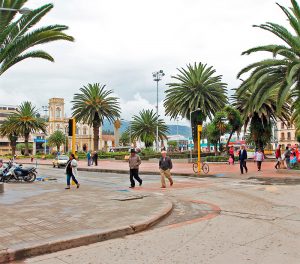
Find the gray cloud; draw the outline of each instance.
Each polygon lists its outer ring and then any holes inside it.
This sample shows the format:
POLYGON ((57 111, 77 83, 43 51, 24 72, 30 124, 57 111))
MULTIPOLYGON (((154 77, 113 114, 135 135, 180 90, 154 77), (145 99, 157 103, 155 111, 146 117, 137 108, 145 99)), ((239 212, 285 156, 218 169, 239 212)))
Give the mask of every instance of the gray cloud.
MULTIPOLYGON (((286 21, 273 0, 238 0, 216 1, 194 0, 156 0, 150 1, 130 0, 126 1, 118 0, 63 1, 53 0, 55 8, 41 24, 60 23, 70 26, 70 32, 76 39, 75 43, 58 42, 43 47, 55 57, 55 64, 38 60, 31 60, 20 64, 5 74, 0 78, 1 104, 18 104, 24 100, 30 100, 39 106, 46 104, 50 97, 65 97, 68 110, 73 95, 81 87, 90 82, 99 82, 114 90, 121 99, 123 116, 127 118, 136 113, 144 107, 154 108, 156 98, 155 85, 152 79, 152 71, 163 69, 167 75, 161 83, 159 98, 163 100, 165 84, 170 81, 170 76, 176 74, 176 68, 183 67, 188 63, 198 61, 204 62, 214 66, 219 74, 224 75, 224 81, 229 84, 229 89, 236 87, 239 83, 235 78, 238 71, 244 66, 258 58, 254 56, 248 57, 240 57, 241 51, 257 45, 273 43, 274 36, 250 26, 267 21, 277 21, 284 24, 286 21)), ((48 2, 43 0, 32 0, 28 2, 28 7, 34 8, 48 2)), ((281 0, 280 3, 285 4, 290 2, 281 0)), ((164 110, 160 107, 162 115, 164 110)))

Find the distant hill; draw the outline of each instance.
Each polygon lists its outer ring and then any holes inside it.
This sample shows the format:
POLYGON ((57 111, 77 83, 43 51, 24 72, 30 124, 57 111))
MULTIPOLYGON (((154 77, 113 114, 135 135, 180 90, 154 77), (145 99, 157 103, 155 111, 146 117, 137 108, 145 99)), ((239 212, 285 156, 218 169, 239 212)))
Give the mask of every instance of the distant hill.
MULTIPOLYGON (((191 131, 190 127, 186 126, 178 125, 178 134, 187 137, 191 137, 191 131)), ((114 125, 110 124, 106 119, 104 122, 103 130, 112 132, 114 131, 113 126, 114 125)), ((169 131, 168 135, 177 135, 177 125, 168 125, 169 131)), ((120 130, 121 135, 129 126, 130 121, 122 121, 122 124, 120 130)))

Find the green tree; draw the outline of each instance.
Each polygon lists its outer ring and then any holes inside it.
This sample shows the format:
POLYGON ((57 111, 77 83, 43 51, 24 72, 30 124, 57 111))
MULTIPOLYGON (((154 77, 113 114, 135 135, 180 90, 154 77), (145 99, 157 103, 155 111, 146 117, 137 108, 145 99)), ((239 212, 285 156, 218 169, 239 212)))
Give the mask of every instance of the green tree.
POLYGON ((258 106, 256 103, 251 100, 251 95, 255 87, 250 83, 245 91, 244 86, 248 81, 246 81, 241 87, 237 89, 235 95, 233 96, 234 100, 234 104, 237 109, 241 114, 245 129, 250 125, 250 134, 248 137, 248 142, 250 141, 255 142, 256 147, 263 149, 268 142, 270 142, 272 134, 270 130, 272 126, 272 121, 275 122, 278 120, 285 122, 290 119, 291 113, 290 105, 290 101, 286 101, 280 109, 277 104, 278 98, 278 90, 269 91, 264 97, 264 100, 262 104, 258 106))
POLYGON ((10 115, 2 124, 0 127, 0 133, 1 137, 6 137, 9 139, 11 148, 12 150, 12 155, 15 155, 16 151, 16 147, 19 134, 18 136, 17 132, 13 129, 13 120, 10 115))
POLYGON ((33 106, 32 106, 31 102, 26 101, 20 105, 16 111, 16 113, 13 113, 11 117, 12 121, 12 130, 13 128, 16 132, 16 133, 24 137, 25 142, 25 156, 29 156, 29 137, 31 133, 41 132, 46 133, 46 126, 47 128, 46 122, 42 119, 38 117, 38 113, 35 107, 33 106))
POLYGON ((120 117, 120 108, 118 98, 112 96, 112 90, 106 90, 105 85, 101 85, 98 83, 93 84, 89 84, 80 88, 81 93, 75 94, 72 102, 73 104, 73 115, 76 119, 77 122, 82 122, 89 125, 93 127, 94 137, 94 150, 98 152, 99 138, 99 128, 103 124, 105 117, 110 123, 114 123, 115 120, 120 117))
POLYGON ((55 146, 57 149, 57 151, 60 151, 61 144, 62 145, 66 143, 66 136, 62 131, 58 130, 56 131, 52 134, 50 136, 48 139, 49 146, 55 146))
POLYGON ((124 146, 128 146, 130 143, 130 132, 129 134, 126 130, 125 132, 123 132, 120 138, 120 143, 124 146))
MULTIPOLYGON (((197 123, 201 123, 208 118, 212 120, 215 113, 223 109, 227 103, 226 86, 228 85, 222 81, 222 75, 215 75, 216 72, 213 68, 201 63, 194 63, 194 65, 188 64, 186 69, 184 68, 178 69, 179 73, 175 76, 170 77, 175 81, 167 84, 169 88, 166 91, 166 97, 164 103, 166 114, 171 116, 171 118, 175 119, 180 116, 189 120, 192 112, 198 109, 201 109, 201 120, 197 123)), ((194 142, 196 142, 196 138, 194 138, 194 142)))
POLYGON ((209 123, 206 125, 207 133, 207 138, 210 143, 213 144, 216 157, 217 155, 217 147, 220 137, 220 132, 215 123, 211 122, 213 123, 209 123))
MULTIPOLYGON (((26 147, 24 143, 19 143, 16 145, 16 149, 22 153, 24 156, 26 149, 26 147)), ((34 144, 30 143, 28 145, 28 150, 33 150, 33 145, 34 144)))
MULTIPOLYGON (((53 4, 47 4, 19 17, 16 17, 17 13, 16 11, 0 11, 0 75, 16 64, 28 58, 41 58, 53 62, 54 60, 52 56, 44 51, 40 50, 32 50, 32 48, 38 45, 60 40, 74 41, 73 37, 66 34, 63 32, 69 28, 63 25, 55 25, 45 26, 35 29, 34 26, 53 8, 53 4)), ((28 0, 12 0, 10 1, 0 1, 0 8, 6 8, 21 9, 28 0)))
POLYGON ((233 134, 236 132, 240 132, 240 131, 242 128, 243 124, 241 116, 239 111, 233 107, 228 105, 224 108, 224 110, 228 123, 230 131, 230 134, 226 144, 226 150, 228 150, 228 147, 233 134))
MULTIPOLYGON (((158 124, 159 135, 158 135, 160 140, 166 139, 167 138, 166 134, 168 133, 168 127, 162 119, 157 119, 157 117, 153 110, 143 110, 139 112, 139 115, 135 115, 130 123, 131 127, 131 134, 133 139, 137 140, 139 139, 145 143, 146 148, 154 146, 153 145, 154 140, 155 142, 156 136, 156 127, 158 124)), ((128 130, 127 133, 129 132, 128 130)))
POLYGON ((251 76, 244 82, 239 89, 247 91, 250 85, 252 92, 249 96, 249 100, 259 109, 264 104, 267 97, 275 91, 277 91, 276 102, 278 107, 277 110, 279 112, 286 102, 291 100, 293 109, 297 111, 297 115, 293 117, 296 122, 296 126, 300 128, 300 122, 298 113, 300 113, 300 77, 300 25, 300 9, 297 1, 291 0, 292 8, 288 9, 278 4, 279 6, 286 16, 289 23, 292 28, 293 32, 281 25, 269 22, 255 27, 262 29, 271 33, 277 37, 283 43, 266 45, 255 47, 242 53, 247 55, 258 52, 267 52, 271 54, 270 58, 259 61, 248 66, 241 70, 237 77, 239 78, 246 73, 251 76))

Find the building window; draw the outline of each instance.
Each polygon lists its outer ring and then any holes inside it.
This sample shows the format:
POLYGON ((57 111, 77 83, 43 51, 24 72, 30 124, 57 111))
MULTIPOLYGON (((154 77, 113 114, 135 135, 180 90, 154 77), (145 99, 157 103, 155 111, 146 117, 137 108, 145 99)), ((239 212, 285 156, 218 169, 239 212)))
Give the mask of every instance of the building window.
POLYGON ((282 122, 281 125, 281 129, 284 129, 284 122, 282 122))
POLYGON ((291 124, 292 123, 288 122, 287 127, 289 129, 291 129, 291 124))
POLYGON ((287 134, 287 139, 290 140, 291 140, 291 133, 289 131, 287 134))
POLYGON ((56 130, 60 130, 60 125, 58 123, 56 126, 56 130))
POLYGON ((283 133, 281 133, 281 140, 285 140, 285 134, 283 133))
POLYGON ((87 135, 87 128, 85 126, 83 129, 83 135, 87 135))
POLYGON ((61 110, 58 106, 56 109, 56 118, 61 118, 61 110))

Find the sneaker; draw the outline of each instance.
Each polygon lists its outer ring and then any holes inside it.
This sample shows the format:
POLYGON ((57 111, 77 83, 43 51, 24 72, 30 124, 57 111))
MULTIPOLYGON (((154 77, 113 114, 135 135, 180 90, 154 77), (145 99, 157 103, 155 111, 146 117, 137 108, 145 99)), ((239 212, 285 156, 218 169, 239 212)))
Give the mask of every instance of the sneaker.
POLYGON ((70 187, 66 187, 65 190, 71 189, 70 188, 70 187))
POLYGON ((128 187, 132 189, 136 187, 134 186, 130 186, 131 187, 128 187))
POLYGON ((143 181, 142 180, 139 184, 139 186, 142 186, 143 181))
POLYGON ((173 182, 172 183, 171 181, 170 186, 173 186, 173 182))
POLYGON ((163 188, 163 189, 167 187, 163 186, 159 187, 162 188, 163 188))
POLYGON ((80 185, 78 182, 77 186, 77 190, 80 186, 80 185))

